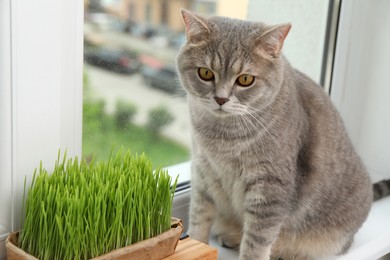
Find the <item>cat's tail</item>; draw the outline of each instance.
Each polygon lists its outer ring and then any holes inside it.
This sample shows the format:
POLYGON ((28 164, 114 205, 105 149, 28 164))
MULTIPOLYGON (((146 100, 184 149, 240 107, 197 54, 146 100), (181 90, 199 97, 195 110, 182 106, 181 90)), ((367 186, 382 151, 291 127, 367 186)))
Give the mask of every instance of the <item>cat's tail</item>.
POLYGON ((382 198, 390 195, 390 179, 386 179, 388 180, 384 180, 374 183, 373 185, 374 201, 376 201, 382 198))

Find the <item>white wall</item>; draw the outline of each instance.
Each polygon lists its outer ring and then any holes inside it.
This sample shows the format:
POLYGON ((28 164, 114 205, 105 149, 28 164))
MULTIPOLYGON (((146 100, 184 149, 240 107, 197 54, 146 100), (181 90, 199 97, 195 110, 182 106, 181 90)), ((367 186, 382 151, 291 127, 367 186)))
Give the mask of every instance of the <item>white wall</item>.
POLYGON ((365 163, 374 181, 390 177, 390 47, 390 0, 358 0, 354 1, 348 0, 343 2, 336 55, 334 73, 331 96, 342 115, 355 147, 365 163))
POLYGON ((30 178, 41 160, 49 170, 53 165, 60 147, 63 151, 68 148, 68 155, 73 156, 81 153, 81 132, 83 41, 83 1, 75 0, 67 0, 55 1, 50 0, 32 1, 14 0, 10 1, 0 1, 0 142, 0 259, 5 258, 4 245, 4 238, 8 232, 18 230, 20 226, 23 185, 25 176, 30 178))
POLYGON ((296 0, 292 1, 284 0, 250 0, 248 6, 248 19, 254 21, 260 21, 269 24, 292 23, 292 28, 284 44, 283 51, 293 66, 305 73, 318 82, 320 81, 323 53, 329 1, 317 0, 296 0))

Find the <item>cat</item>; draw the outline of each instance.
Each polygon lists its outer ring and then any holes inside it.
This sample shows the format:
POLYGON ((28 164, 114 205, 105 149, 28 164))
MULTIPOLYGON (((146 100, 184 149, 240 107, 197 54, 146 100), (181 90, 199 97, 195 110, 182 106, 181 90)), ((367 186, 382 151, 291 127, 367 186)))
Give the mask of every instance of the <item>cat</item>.
MULTIPOLYGON (((293 68, 281 52, 285 40, 291 28, 290 23, 272 26, 257 22, 251 22, 217 16, 205 17, 183 9, 181 13, 185 26, 187 41, 181 48, 177 57, 177 70, 183 87, 187 93, 192 127, 192 186, 188 235, 207 244, 211 230, 218 235, 218 241, 225 246, 239 249, 239 259, 310 259, 345 253, 352 243, 354 235, 367 217, 373 200, 372 183, 361 160, 355 151, 338 112, 323 89, 306 75, 293 68)), ((383 188, 377 199, 389 192, 383 188)))

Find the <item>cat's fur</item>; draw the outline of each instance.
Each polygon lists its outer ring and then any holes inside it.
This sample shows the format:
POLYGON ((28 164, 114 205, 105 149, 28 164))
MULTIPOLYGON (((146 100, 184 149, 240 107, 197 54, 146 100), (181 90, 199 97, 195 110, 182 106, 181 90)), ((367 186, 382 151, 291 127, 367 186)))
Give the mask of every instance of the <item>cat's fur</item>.
POLYGON ((367 217, 373 198, 372 185, 364 166, 354 150, 339 114, 322 88, 304 74, 293 68, 281 53, 283 43, 290 29, 291 25, 268 26, 262 23, 249 22, 221 17, 203 17, 182 9, 182 14, 186 29, 187 41, 178 54, 177 63, 180 79, 187 93, 193 129, 192 184, 189 235, 207 244, 212 223, 222 245, 240 248, 240 259, 311 259, 329 255, 337 255, 346 252, 352 242, 354 235, 367 217), (236 79, 244 73, 255 76, 255 82, 249 87, 238 86, 236 79), (216 75, 212 81, 203 81, 198 74, 198 68, 208 68, 216 75))

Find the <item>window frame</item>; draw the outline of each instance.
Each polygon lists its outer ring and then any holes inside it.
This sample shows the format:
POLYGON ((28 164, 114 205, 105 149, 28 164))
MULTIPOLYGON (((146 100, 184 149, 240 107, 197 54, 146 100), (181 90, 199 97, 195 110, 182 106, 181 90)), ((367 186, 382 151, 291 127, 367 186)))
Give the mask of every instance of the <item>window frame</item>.
POLYGON ((11 215, 6 213, 11 207, 11 202, 10 198, 11 192, 10 188, 11 184, 11 174, 10 176, 12 160, 11 139, 12 133, 10 113, 11 115, 11 80, 10 57, 11 43, 9 38, 11 34, 10 27, 10 1, 0 1, 0 30, 2 37, 0 37, 0 119, 0 123, 3 127, 0 127, 0 179, 0 205, 1 209, 0 214, 0 259, 5 253, 5 249, 3 244, 9 231, 8 225, 11 223, 11 215))
POLYGON ((0 2, 1 17, 0 24, 1 43, 0 62, 0 125, 2 125, 0 132, 0 171, 1 185, 0 196, 5 200, 1 200, 0 229, 0 258, 5 256, 4 240, 8 233, 20 229, 21 204, 25 177, 30 180, 34 170, 41 160, 48 169, 52 168, 59 149, 63 152, 67 151, 68 156, 81 155, 82 119, 83 39, 84 2, 77 0, 65 0, 53 1, 49 0, 35 1, 8 0, 0 2))

